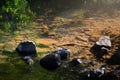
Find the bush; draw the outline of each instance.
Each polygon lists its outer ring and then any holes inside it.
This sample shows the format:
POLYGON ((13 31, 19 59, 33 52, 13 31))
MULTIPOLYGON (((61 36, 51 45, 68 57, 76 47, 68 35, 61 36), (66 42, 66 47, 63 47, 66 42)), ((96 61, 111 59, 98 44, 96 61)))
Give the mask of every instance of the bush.
POLYGON ((5 0, 5 2, 6 3, 2 4, 2 10, 0 12, 0 20, 2 24, 2 29, 7 32, 13 31, 17 29, 18 28, 17 24, 19 23, 23 23, 30 19, 30 16, 33 14, 30 9, 28 5, 28 4, 27 0, 5 0))

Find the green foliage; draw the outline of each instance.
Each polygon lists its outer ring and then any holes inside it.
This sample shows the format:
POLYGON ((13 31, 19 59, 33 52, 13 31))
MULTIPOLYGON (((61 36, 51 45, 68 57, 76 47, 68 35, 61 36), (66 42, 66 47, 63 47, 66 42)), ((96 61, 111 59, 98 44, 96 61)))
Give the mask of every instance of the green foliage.
POLYGON ((31 18, 29 17, 33 15, 33 14, 28 5, 28 4, 27 0, 5 0, 5 4, 3 4, 2 9, 0 13, 1 13, 0 16, 0 20, 3 22, 0 22, 4 25, 2 25, 4 29, 6 32, 10 32, 12 30, 13 31, 17 29, 18 28, 17 24, 20 23, 18 24, 22 23, 21 24, 25 22, 31 18))
POLYGON ((2 16, 7 16, 7 20, 11 20, 11 19, 17 22, 19 21, 23 21, 29 19, 29 16, 26 15, 27 3, 27 1, 25 0, 14 0, 10 1, 6 1, 6 4, 2 6, 4 7, 2 7, 3 13, 7 14, 2 16))
POLYGON ((3 25, 5 29, 5 32, 10 32, 10 28, 11 26, 10 22, 5 22, 3 25))

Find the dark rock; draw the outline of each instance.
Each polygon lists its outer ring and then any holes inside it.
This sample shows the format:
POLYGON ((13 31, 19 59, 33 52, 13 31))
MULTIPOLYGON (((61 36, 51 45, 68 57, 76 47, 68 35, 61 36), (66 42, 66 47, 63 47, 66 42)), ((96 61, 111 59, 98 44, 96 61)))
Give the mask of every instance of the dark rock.
POLYGON ((114 73, 114 75, 117 75, 115 76, 120 78, 120 70, 115 70, 114 73))
POLYGON ((17 46, 16 50, 20 56, 25 62, 25 63, 30 65, 33 64, 33 60, 31 59, 32 55, 34 57, 36 57, 37 53, 36 50, 36 46, 34 42, 30 41, 24 41, 22 42, 17 46))
POLYGON ((120 45, 119 45, 115 52, 114 52, 112 56, 107 62, 110 64, 120 65, 120 45))
POLYGON ((109 54, 109 53, 111 46, 111 42, 109 37, 107 36, 102 36, 104 37, 100 37, 99 39, 90 50, 96 57, 101 58, 103 55, 108 54, 109 54))
POLYGON ((91 61, 87 64, 93 66, 95 65, 95 61, 91 61))
POLYGON ((72 59, 71 63, 74 65, 78 65, 82 63, 83 62, 79 59, 77 58, 73 58, 75 59, 72 59))
POLYGON ((119 80, 119 77, 118 77, 120 73, 120 71, 118 70, 113 71, 109 72, 106 71, 105 68, 99 68, 101 69, 97 69, 89 72, 88 76, 88 80, 119 80))
POLYGON ((59 54, 62 61, 63 60, 67 60, 70 56, 71 52, 70 49, 64 48, 59 48, 52 53, 54 53, 59 54))
POLYGON ((51 53, 53 54, 49 54, 44 57, 40 60, 40 65, 44 68, 51 71, 55 70, 60 66, 61 62, 60 55, 55 53, 51 53))
POLYGON ((88 75, 88 80, 105 80, 103 76, 105 75, 105 68, 100 68, 102 69, 97 69, 89 72, 88 75))
POLYGON ((16 50, 20 56, 36 56, 37 54, 36 50, 36 46, 34 42, 30 41, 25 41, 21 42, 17 47, 16 50))
POLYGON ((110 72, 108 72, 106 73, 106 77, 110 79, 108 80, 120 80, 120 67, 117 67, 116 69, 110 72))
POLYGON ((118 80, 118 78, 116 77, 117 76, 112 73, 114 72, 106 72, 101 78, 101 80, 118 80))

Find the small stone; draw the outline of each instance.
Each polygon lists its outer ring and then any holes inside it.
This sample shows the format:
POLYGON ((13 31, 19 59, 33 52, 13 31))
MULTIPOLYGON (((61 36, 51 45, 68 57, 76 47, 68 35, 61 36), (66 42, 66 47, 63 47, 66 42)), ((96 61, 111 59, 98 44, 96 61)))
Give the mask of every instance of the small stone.
POLYGON ((82 63, 81 59, 77 58, 73 58, 72 61, 72 62, 74 65, 78 65, 82 63))

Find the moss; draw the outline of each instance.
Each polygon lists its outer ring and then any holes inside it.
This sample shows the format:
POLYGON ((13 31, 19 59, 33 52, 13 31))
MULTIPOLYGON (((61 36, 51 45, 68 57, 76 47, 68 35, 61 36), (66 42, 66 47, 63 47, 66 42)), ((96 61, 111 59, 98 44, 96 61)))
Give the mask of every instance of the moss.
POLYGON ((43 48, 48 48, 50 47, 44 44, 41 44, 41 43, 37 45, 38 47, 43 48))

